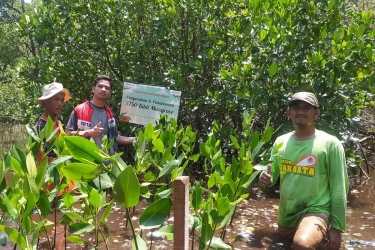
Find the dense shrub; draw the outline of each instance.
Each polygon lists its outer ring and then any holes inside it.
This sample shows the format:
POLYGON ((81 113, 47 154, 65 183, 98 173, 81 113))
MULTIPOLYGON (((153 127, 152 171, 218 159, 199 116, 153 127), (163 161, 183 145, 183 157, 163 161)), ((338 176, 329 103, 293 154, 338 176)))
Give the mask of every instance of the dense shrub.
MULTIPOLYGON (((35 50, 30 57, 21 64, 25 80, 26 104, 29 109, 27 116, 30 120, 36 112, 35 98, 39 95, 41 86, 54 80, 61 82, 72 91, 73 97, 64 110, 63 118, 64 122, 75 105, 91 97, 91 83, 98 74, 108 74, 116 79, 115 89, 110 103, 116 114, 119 114, 123 81, 160 85, 184 92, 178 122, 184 125, 190 124, 199 132, 197 139, 204 139, 214 128, 213 120, 222 121, 222 138, 227 139, 231 129, 241 130, 241 115, 244 109, 258 111, 254 126, 260 130, 270 116, 275 128, 287 123, 285 115, 286 103, 292 92, 303 90, 316 92, 321 101, 322 115, 320 127, 336 134, 352 127, 352 118, 357 116, 360 109, 373 104, 374 82, 374 19, 372 13, 358 11, 339 0, 291 1, 252 0, 246 1, 238 0, 198 1, 193 0, 143 1, 97 1, 47 0, 36 6, 34 10, 23 15, 19 23, 21 36, 34 38, 35 50)), ((131 126, 123 127, 128 134, 131 126)), ((279 131, 287 130, 290 126, 284 126, 279 131)))

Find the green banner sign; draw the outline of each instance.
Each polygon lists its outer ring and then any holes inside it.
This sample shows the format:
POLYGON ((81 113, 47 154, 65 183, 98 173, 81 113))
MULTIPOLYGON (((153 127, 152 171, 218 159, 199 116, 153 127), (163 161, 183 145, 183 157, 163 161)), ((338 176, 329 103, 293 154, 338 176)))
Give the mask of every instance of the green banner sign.
POLYGON ((127 122, 137 124, 145 125, 150 122, 155 125, 162 115, 167 115, 169 119, 173 117, 177 120, 181 95, 181 91, 170 90, 164 87, 152 86, 140 84, 129 83, 125 82, 123 92, 119 120, 122 122, 127 122))

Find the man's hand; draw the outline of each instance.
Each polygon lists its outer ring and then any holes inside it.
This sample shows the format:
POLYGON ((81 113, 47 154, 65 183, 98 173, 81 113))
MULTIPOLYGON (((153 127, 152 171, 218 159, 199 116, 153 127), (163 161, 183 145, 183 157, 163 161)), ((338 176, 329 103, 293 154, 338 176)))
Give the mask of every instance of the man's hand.
POLYGON ((330 228, 327 233, 328 241, 328 242, 326 245, 326 249, 332 250, 336 250, 340 249, 341 245, 341 233, 338 229, 332 228, 330 228))
POLYGON ((96 126, 89 130, 88 130, 82 132, 87 132, 83 135, 86 137, 88 136, 92 137, 96 137, 101 136, 104 131, 104 128, 101 127, 101 122, 99 122, 96 126))
POLYGON ((260 177, 258 183, 259 186, 262 187, 268 187, 266 186, 270 185, 272 177, 271 167, 270 163, 267 167, 267 172, 263 172, 260 177))
POLYGON ((96 126, 92 128, 87 130, 83 130, 80 128, 77 129, 77 131, 68 130, 64 131, 69 135, 78 135, 82 137, 96 137, 101 136, 104 131, 104 128, 101 127, 101 122, 99 122, 96 126))

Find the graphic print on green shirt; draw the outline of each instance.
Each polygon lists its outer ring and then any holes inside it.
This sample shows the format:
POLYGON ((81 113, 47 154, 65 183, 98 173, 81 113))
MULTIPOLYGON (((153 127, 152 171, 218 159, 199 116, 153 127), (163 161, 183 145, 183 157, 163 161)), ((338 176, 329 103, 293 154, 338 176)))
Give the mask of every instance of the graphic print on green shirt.
POLYGON ((304 156, 295 164, 293 164, 291 160, 286 159, 282 159, 281 162, 281 173, 292 173, 311 177, 315 176, 315 171, 314 167, 317 163, 317 158, 313 155, 306 155, 308 156, 304 156))

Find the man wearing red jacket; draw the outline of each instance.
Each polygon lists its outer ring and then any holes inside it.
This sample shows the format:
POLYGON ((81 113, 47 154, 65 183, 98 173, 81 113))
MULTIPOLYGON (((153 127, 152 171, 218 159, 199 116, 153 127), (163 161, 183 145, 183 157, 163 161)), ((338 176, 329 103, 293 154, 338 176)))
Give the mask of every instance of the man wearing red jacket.
POLYGON ((130 144, 134 141, 135 137, 129 137, 119 136, 118 133, 115 119, 112 111, 106 103, 108 98, 111 96, 113 84, 111 77, 102 75, 97 77, 94 82, 92 87, 93 97, 91 101, 87 101, 75 107, 71 114, 66 127, 66 133, 70 135, 78 135, 89 139, 93 138, 98 147, 102 149, 102 139, 106 134, 109 142, 114 138, 114 143, 108 154, 113 155, 118 149, 118 145, 125 145, 130 144))

